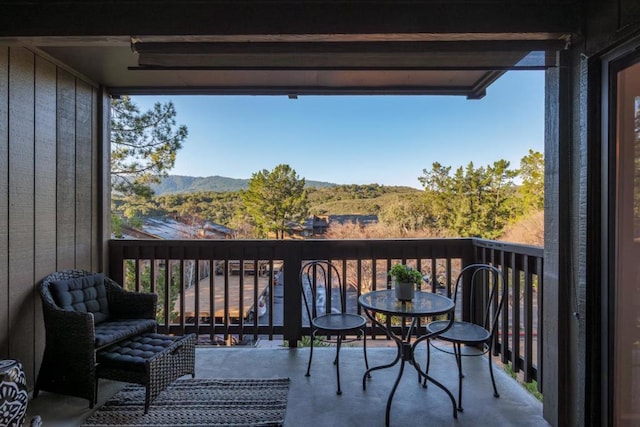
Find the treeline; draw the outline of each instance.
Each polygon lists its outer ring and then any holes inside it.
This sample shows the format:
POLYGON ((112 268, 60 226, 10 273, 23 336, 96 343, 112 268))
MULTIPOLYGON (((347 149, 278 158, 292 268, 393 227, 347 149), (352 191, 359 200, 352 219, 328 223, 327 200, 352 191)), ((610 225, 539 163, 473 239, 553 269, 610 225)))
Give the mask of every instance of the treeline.
MULTIPOLYGON (((165 194, 155 196, 144 202, 138 200, 135 204, 130 200, 114 195, 113 202, 115 211, 120 212, 128 211, 126 216, 130 218, 150 216, 165 216, 176 214, 181 216, 190 215, 195 215, 225 226, 231 226, 243 210, 241 191, 225 192, 205 191, 197 192, 165 194)), ((364 215, 373 214, 378 215, 386 203, 395 203, 400 195, 412 194, 414 197, 422 194, 421 190, 406 187, 384 186, 378 184, 358 185, 339 185, 329 188, 307 188, 308 215, 351 214, 359 214, 364 215)))
POLYGON ((423 176, 419 178, 425 189, 424 202, 419 208, 426 219, 425 227, 434 227, 441 229, 454 236, 495 239, 501 236, 509 225, 544 209, 544 161, 542 153, 531 151, 521 159, 520 167, 512 170, 508 161, 500 160, 489 166, 475 168, 472 162, 464 168, 460 167, 452 173, 451 168, 434 162, 431 170, 423 170, 423 176))
MULTIPOLYGON (((377 215, 389 238, 420 235, 436 237, 476 237, 497 239, 518 222, 544 210, 544 160, 541 153, 530 150, 522 159, 518 168, 511 168, 509 162, 501 159, 488 166, 475 167, 472 162, 455 170, 436 162, 418 178, 425 190, 418 190, 407 187, 394 187, 375 184, 363 185, 341 185, 330 188, 305 188, 307 215, 352 214, 377 215)), ((136 203, 114 196, 114 211, 127 212, 124 216, 131 219, 147 216, 194 215, 234 229, 247 229, 247 209, 244 203, 243 190, 231 192, 203 192, 159 195, 136 203)))

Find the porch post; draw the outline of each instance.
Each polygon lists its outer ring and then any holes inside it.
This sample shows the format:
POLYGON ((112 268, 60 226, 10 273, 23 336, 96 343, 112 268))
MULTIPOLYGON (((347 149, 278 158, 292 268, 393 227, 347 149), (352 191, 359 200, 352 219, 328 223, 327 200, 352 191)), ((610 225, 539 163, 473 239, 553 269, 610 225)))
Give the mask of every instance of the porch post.
POLYGON ((283 261, 284 277, 283 285, 284 287, 284 303, 283 338, 288 341, 290 349, 297 347, 297 342, 301 337, 301 326, 302 311, 301 294, 299 289, 298 278, 302 260, 302 253, 301 246, 290 241, 283 261))
POLYGON ((584 214, 581 202, 585 192, 586 166, 577 148, 582 137, 580 129, 580 82, 574 76, 580 76, 580 60, 577 53, 570 50, 558 52, 558 66, 546 72, 545 99, 545 222, 543 315, 542 320, 545 326, 542 333, 543 357, 543 373, 544 417, 553 426, 583 425, 584 401, 583 391, 584 379, 580 379, 581 372, 584 373, 584 359, 580 357, 581 323, 576 293, 579 286, 580 249, 584 240, 584 214))
POLYGON ((97 234, 98 244, 96 245, 98 252, 97 256, 92 257, 92 261, 95 271, 100 271, 109 274, 109 249, 108 244, 111 234, 110 175, 110 99, 104 88, 105 87, 101 87, 97 92, 98 96, 97 107, 98 111, 97 122, 98 131, 96 132, 98 141, 97 145, 98 149, 97 193, 98 197, 97 234))

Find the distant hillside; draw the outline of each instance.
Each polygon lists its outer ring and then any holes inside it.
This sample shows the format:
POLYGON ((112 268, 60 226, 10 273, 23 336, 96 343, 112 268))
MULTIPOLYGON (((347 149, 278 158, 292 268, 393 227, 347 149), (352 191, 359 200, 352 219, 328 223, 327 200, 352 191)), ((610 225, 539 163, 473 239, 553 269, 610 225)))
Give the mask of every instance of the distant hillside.
MULTIPOLYGON (((175 175, 170 175, 162 180, 161 184, 155 184, 151 186, 156 195, 180 193, 205 192, 209 191, 220 192, 235 192, 248 187, 249 179, 240 179, 218 176, 198 177, 175 175)), ((336 186, 336 184, 325 182, 306 180, 306 187, 311 188, 326 188, 336 186)))
POLYGON ((309 192, 309 209, 311 214, 319 215, 334 214, 353 214, 366 215, 370 214, 379 215, 381 207, 396 204, 403 199, 421 196, 424 192, 420 190, 409 187, 399 186, 384 186, 377 184, 369 184, 367 185, 340 185, 330 189, 325 189, 319 188, 309 192))

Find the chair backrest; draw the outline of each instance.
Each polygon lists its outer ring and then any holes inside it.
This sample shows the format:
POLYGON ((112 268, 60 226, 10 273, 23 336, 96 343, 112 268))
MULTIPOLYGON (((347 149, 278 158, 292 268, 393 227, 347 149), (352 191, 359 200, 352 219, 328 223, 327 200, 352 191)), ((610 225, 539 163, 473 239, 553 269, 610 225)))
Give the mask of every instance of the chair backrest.
POLYGON ((330 313, 344 313, 346 310, 346 292, 338 270, 330 261, 323 260, 304 261, 299 276, 299 282, 303 301, 306 311, 307 319, 313 318, 330 313))
POLYGON ((76 269, 69 269, 53 273, 42 280, 40 286, 40 294, 45 307, 56 308, 69 311, 89 312, 93 313, 96 325, 109 318, 109 311, 107 289, 110 284, 103 274, 76 269))
POLYGON ((462 313, 469 313, 469 318, 464 320, 481 325, 493 335, 498 324, 498 320, 504 301, 507 289, 502 271, 493 265, 476 263, 468 265, 461 270, 456 280, 454 290, 454 303, 458 305, 459 287, 466 299, 463 300, 462 313))

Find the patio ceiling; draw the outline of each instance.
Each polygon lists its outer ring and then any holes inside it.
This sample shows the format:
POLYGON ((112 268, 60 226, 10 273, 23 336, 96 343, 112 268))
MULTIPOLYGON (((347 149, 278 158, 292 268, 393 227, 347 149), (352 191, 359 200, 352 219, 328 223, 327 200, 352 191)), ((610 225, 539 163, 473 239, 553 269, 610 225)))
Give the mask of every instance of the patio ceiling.
POLYGON ((545 69, 554 65, 555 55, 547 54, 567 46, 568 36, 561 34, 511 34, 507 37, 499 34, 439 34, 259 35, 202 36, 23 37, 4 40, 27 46, 67 66, 91 81, 107 87, 111 94, 264 94, 293 96, 315 94, 405 94, 460 95, 475 99, 484 97, 487 87, 508 70, 545 69))

